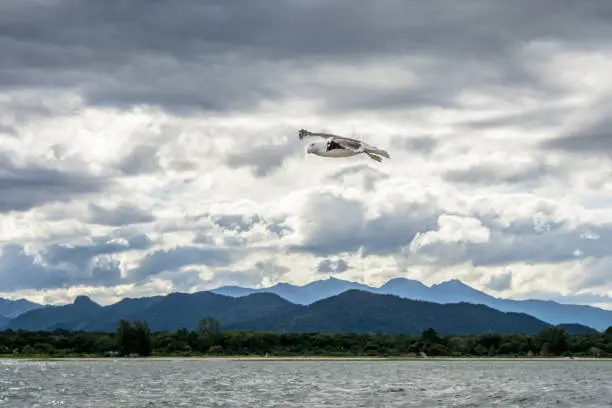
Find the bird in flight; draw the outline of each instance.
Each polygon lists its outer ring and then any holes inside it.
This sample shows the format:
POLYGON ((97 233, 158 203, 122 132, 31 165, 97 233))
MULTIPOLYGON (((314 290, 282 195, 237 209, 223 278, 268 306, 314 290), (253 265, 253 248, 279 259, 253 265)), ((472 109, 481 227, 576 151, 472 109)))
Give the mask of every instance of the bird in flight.
POLYGON ((311 132, 304 129, 300 129, 298 133, 300 141, 306 137, 321 137, 326 140, 309 143, 306 148, 306 153, 313 154, 324 157, 339 158, 353 156, 359 154, 365 154, 377 162, 381 162, 383 157, 390 158, 389 154, 384 150, 355 139, 322 132, 311 132))

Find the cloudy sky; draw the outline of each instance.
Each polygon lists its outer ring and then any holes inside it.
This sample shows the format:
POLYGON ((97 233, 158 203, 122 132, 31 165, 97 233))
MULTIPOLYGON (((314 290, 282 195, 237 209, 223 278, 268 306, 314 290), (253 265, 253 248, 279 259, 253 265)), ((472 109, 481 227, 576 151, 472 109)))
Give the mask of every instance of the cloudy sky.
POLYGON ((82 293, 103 304, 129 297, 209 289, 226 284, 266 286, 281 282, 300 284, 330 276, 377 285, 399 276, 422 280, 426 285, 456 278, 496 296, 560 298, 612 308, 612 206, 612 120, 609 115, 612 104, 612 3, 607 1, 533 0, 416 1, 382 0, 358 5, 352 0, 180 1, 2 0, 0 10, 0 296, 50 303, 70 302, 82 293), (306 155, 296 132, 301 128, 362 138, 389 151, 392 159, 379 163, 363 156, 337 160, 306 155))

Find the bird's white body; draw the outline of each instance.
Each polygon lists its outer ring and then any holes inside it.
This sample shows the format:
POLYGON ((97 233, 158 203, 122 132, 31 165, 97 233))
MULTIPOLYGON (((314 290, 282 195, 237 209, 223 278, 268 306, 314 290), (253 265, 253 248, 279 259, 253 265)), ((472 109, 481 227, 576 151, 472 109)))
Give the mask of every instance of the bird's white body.
POLYGON ((302 139, 307 136, 316 136, 325 138, 327 140, 309 143, 306 148, 306 153, 313 154, 323 157, 338 158, 348 157, 364 153, 374 160, 381 162, 382 160, 381 156, 388 158, 390 157, 386 151, 367 144, 361 141, 354 139, 326 133, 316 133, 301 129, 299 132, 299 138, 302 139))
POLYGON ((306 152, 309 153, 324 157, 332 157, 337 158, 344 157, 348 157, 360 154, 359 152, 352 150, 338 148, 330 150, 328 150, 328 142, 312 142, 306 147, 306 152))

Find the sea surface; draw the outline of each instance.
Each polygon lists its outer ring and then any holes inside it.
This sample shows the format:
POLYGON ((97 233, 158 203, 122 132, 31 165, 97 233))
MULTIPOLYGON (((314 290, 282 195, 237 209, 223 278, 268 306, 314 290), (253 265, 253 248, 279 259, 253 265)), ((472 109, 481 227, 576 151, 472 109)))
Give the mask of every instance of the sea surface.
POLYGON ((53 407, 352 407, 612 407, 612 362, 574 361, 316 361, 251 361, 175 360, 157 361, 135 359, 131 360, 73 361, 46 361, 0 360, 0 407, 22 408, 53 407))

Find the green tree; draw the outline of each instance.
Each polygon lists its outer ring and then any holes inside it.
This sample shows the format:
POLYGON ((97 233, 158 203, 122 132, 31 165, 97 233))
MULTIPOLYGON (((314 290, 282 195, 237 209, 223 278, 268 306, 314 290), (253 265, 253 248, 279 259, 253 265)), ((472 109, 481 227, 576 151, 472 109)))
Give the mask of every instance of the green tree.
POLYGON ((432 328, 429 328, 423 332, 421 336, 421 341, 424 343, 437 343, 441 340, 440 339, 436 331, 432 328))
POLYGON ((147 322, 145 321, 136 321, 134 324, 134 341, 135 351, 141 356, 150 356, 153 352, 151 335, 152 335, 147 322))
POLYGON ((220 333, 221 330, 219 321, 209 316, 208 316, 199 320, 197 328, 197 331, 199 339, 203 339, 212 334, 220 333))
POLYGON ((607 328, 604 333, 604 337, 607 343, 612 343, 612 326, 611 326, 607 328))
POLYGON ((542 345, 542 349, 548 354, 549 353, 555 355, 561 355, 568 350, 568 346, 567 335, 564 329, 561 327, 554 326, 556 327, 549 327, 542 330, 538 336, 539 339, 542 345))
POLYGON ((501 335, 494 333, 485 333, 480 336, 478 343, 482 345, 485 349, 491 350, 495 353, 499 349, 502 338, 501 335))
POLYGON ((134 331, 132 325, 129 321, 123 319, 119 322, 116 334, 117 347, 118 347, 120 355, 123 356, 130 355, 136 351, 136 339, 134 331))
POLYGON ((213 318, 209 316, 203 318, 198 321, 197 330, 197 338, 196 345, 197 349, 201 352, 205 352, 211 348, 215 343, 215 339, 221 331, 220 322, 213 318))

